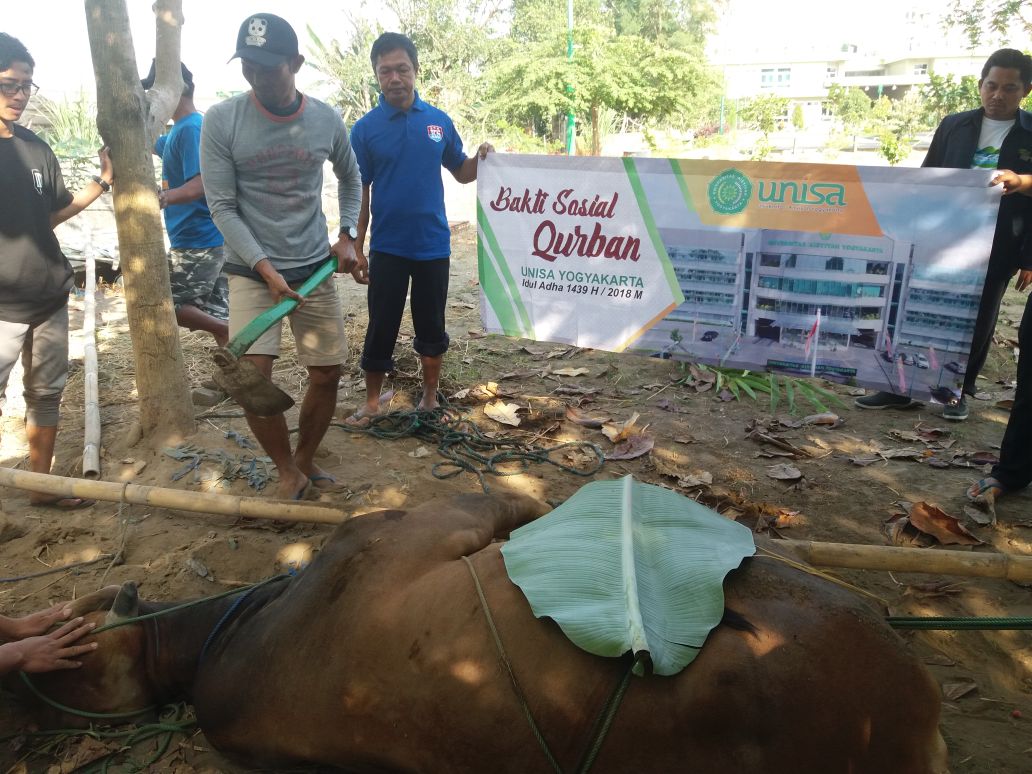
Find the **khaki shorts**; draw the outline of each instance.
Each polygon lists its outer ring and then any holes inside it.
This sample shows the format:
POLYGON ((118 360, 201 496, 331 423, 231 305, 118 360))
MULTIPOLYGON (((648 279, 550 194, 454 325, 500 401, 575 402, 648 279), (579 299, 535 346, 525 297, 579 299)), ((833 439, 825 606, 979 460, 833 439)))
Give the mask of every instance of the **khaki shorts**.
MULTIPOLYGON (((312 291, 302 306, 287 317, 297 345, 298 361, 303 367, 340 365, 347 359, 347 342, 341 302, 337 291, 336 280, 331 277, 312 291)), ((229 275, 229 334, 232 339, 252 320, 275 304, 266 283, 235 275, 229 275)), ((259 338, 246 354, 280 357, 282 322, 274 325, 259 338)))

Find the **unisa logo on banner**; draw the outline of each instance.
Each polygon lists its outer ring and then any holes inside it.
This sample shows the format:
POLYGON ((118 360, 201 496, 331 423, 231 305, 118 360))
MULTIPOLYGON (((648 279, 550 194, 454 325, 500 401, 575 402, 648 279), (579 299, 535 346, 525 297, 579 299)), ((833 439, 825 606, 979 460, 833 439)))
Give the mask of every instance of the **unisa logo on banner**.
POLYGON ((740 213, 747 207, 752 191, 752 183, 748 177, 736 169, 732 168, 722 172, 712 179, 708 187, 708 196, 711 208, 717 213, 727 215, 740 213))

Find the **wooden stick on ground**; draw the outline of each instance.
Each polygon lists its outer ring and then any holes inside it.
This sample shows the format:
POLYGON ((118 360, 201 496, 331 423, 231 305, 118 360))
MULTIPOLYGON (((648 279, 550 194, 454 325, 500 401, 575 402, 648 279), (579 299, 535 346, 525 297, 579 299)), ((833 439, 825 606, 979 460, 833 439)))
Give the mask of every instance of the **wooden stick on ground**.
POLYGON ((279 521, 338 524, 346 520, 350 515, 338 509, 297 502, 203 492, 195 492, 126 483, 95 481, 0 468, 0 485, 29 491, 66 497, 80 497, 113 502, 124 502, 198 513, 226 515, 279 521))
POLYGON ((767 543, 766 547, 776 554, 782 546, 785 552, 814 566, 891 571, 998 578, 1022 582, 1032 582, 1032 557, 1009 554, 966 551, 832 543, 792 540, 778 540, 767 543))
POLYGON ((86 274, 82 331, 84 351, 84 427, 83 476, 87 479, 96 479, 100 477, 101 422, 99 408, 98 365, 96 343, 96 283, 95 256, 91 230, 87 235, 84 252, 86 274))

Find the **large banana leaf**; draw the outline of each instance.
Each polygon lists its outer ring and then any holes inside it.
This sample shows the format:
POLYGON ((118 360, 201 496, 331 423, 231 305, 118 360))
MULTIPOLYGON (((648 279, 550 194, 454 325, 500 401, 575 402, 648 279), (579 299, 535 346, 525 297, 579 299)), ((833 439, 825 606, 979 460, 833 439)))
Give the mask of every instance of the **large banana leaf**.
POLYGON ((656 674, 675 675, 696 657, 711 629, 720 622, 724 611, 723 578, 755 551, 752 531, 673 491, 636 481, 629 475, 620 480, 592 482, 547 515, 516 530, 502 550, 509 577, 522 589, 537 617, 552 617, 574 644, 593 654, 610 657, 648 651, 656 674))

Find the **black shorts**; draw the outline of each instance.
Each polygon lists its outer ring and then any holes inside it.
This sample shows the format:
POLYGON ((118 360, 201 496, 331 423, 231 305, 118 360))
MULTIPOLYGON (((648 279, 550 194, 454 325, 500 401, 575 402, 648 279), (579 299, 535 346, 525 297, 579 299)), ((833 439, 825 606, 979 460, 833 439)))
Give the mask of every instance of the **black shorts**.
POLYGON ((418 354, 429 357, 436 357, 444 354, 449 348, 449 338, 445 328, 445 318, 450 266, 450 258, 427 260, 414 260, 373 250, 369 257, 368 323, 361 361, 361 368, 366 371, 386 373, 394 369, 393 355, 411 279, 411 311, 415 335, 413 346, 418 354))

